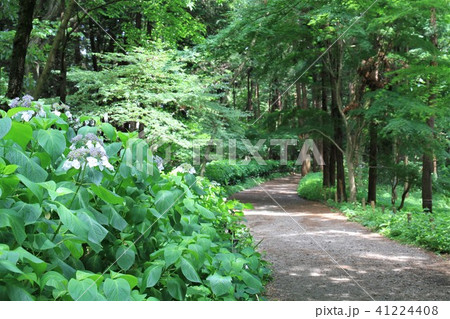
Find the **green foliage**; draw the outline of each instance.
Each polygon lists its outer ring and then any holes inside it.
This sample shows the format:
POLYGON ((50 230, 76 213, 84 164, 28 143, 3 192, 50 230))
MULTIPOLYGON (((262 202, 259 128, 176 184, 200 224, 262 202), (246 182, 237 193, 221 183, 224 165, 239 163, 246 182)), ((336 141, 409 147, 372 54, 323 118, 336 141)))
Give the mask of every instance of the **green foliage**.
MULTIPOLYGON (((333 199, 328 199, 327 203, 342 212, 351 219, 358 222, 372 230, 377 231, 391 238, 405 242, 421 246, 437 252, 450 253, 450 217, 448 213, 450 206, 449 198, 442 195, 436 195, 434 199, 434 204, 435 208, 433 214, 427 214, 422 212, 421 203, 421 194, 418 192, 411 192, 403 210, 395 213, 389 208, 391 205, 391 195, 388 187, 378 187, 378 195, 377 206, 374 212, 369 205, 364 209, 360 203, 336 203, 333 199)), ((324 201, 321 173, 310 173, 300 181, 299 188, 299 195, 305 199, 324 201)), ((334 198, 330 196, 326 198, 334 198)))
POLYGON ((259 165, 255 160, 249 162, 241 161, 233 163, 227 160, 223 160, 219 161, 215 161, 211 162, 206 165, 205 175, 209 180, 217 182, 223 185, 233 185, 250 177, 263 177, 276 172, 291 172, 295 170, 295 162, 291 161, 286 165, 281 165, 279 161, 271 160, 266 160, 264 165, 259 165))
MULTIPOLYGON (((143 159, 139 166, 133 166, 133 149, 124 149, 133 134, 117 132, 113 127, 103 125, 101 130, 85 127, 74 130, 64 115, 58 116, 51 112, 49 106, 44 106, 45 117, 34 116, 29 122, 23 122, 20 116, 3 114, 0 146, 0 300, 255 300, 263 291, 263 285, 269 274, 267 265, 253 247, 253 241, 242 221, 242 205, 235 201, 227 201, 220 195, 222 190, 208 181, 190 174, 160 174, 151 157, 143 159), (98 152, 103 147, 112 166, 81 157, 83 147, 92 147, 98 152), (103 141, 91 133, 102 131, 106 137, 103 141)), ((22 113, 32 109, 17 109, 22 113)), ((136 138, 135 143, 144 143, 136 138)))
POLYGON ((310 173, 303 177, 300 181, 298 188, 298 193, 300 197, 310 200, 321 201, 325 200, 329 198, 334 198, 335 188, 331 188, 325 189, 323 188, 322 175, 321 171, 316 173, 310 173))

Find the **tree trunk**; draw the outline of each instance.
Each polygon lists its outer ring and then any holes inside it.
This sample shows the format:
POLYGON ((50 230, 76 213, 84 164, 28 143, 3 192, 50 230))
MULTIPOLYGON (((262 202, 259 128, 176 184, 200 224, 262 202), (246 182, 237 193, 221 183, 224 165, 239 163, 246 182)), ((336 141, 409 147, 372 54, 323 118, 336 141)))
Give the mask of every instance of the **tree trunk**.
MULTIPOLYGON (((432 175, 434 168, 434 157, 432 149, 428 146, 423 156, 422 183, 422 206, 425 211, 432 213, 432 175)), ((431 8, 431 13, 430 24, 433 31, 431 37, 431 41, 436 48, 438 47, 437 25, 436 16, 436 8, 431 8)), ((433 132, 434 129, 434 123, 435 119, 432 115, 427 121, 427 124, 433 132)), ((434 101, 436 98, 435 94, 430 95, 428 103, 430 107, 434 105, 434 101)), ((436 67, 437 63, 435 59, 431 63, 432 67, 436 67)), ((431 80, 430 86, 434 85, 431 80)), ((430 137, 433 138, 433 135, 430 137)))
POLYGON ((89 35, 90 45, 92 53, 92 64, 93 70, 97 72, 99 71, 98 62, 98 58, 96 54, 94 54, 99 52, 96 38, 95 31, 95 27, 92 21, 90 19, 89 24, 89 35))
POLYGON ((32 0, 19 0, 19 9, 18 24, 13 43, 13 47, 11 59, 11 64, 9 77, 8 90, 6 96, 11 99, 20 96, 22 92, 23 82, 25 71, 25 65, 28 46, 32 29, 33 15, 36 1, 32 0))
POLYGON ((59 93, 61 102, 66 103, 67 91, 67 76, 66 55, 66 48, 68 40, 66 35, 65 37, 64 35, 63 44, 61 49, 60 62, 60 74, 59 93))
POLYGON ((53 41, 52 47, 49 53, 44 69, 41 74, 38 80, 34 94, 35 99, 39 99, 42 92, 44 86, 50 74, 50 73, 56 53, 63 39, 73 10, 75 6, 75 1, 71 0, 67 8, 64 13, 62 21, 56 35, 53 41))
POLYGON ((296 106, 297 108, 301 108, 302 107, 302 103, 301 88, 301 84, 302 83, 298 82, 296 84, 296 106))
MULTIPOLYGON (((332 95, 331 104, 332 116, 334 124, 334 139, 337 144, 342 148, 343 144, 343 138, 342 119, 339 110, 339 104, 338 100, 339 96, 339 79, 332 76, 330 77, 331 83, 331 97, 332 95)), ((347 198, 345 188, 345 177, 344 162, 343 153, 338 149, 334 146, 334 151, 335 155, 337 172, 336 177, 337 194, 337 198, 339 202, 346 201, 347 198)))
POLYGON ((368 190, 368 203, 372 202, 376 202, 377 178, 377 139, 378 135, 377 128, 375 123, 371 122, 369 129, 369 136, 370 140, 369 145, 369 167, 368 190))
MULTIPOLYGON (((323 168, 323 187, 331 187, 330 174, 330 143, 327 139, 323 138, 322 141, 322 156, 326 165, 323 168)), ((327 73, 323 69, 321 76, 321 87, 322 91, 321 98, 321 103, 322 111, 328 113, 327 101, 328 103, 328 94, 326 85, 328 77, 327 78, 327 73)))
POLYGON ((301 87, 302 95, 302 107, 303 109, 307 109, 308 107, 307 90, 307 88, 306 84, 302 83, 301 87))
POLYGON ((259 119, 261 111, 260 110, 260 87, 258 83, 259 82, 254 82, 255 99, 256 103, 255 108, 255 118, 259 119))
POLYGON ((247 106, 246 110, 250 112, 253 112, 253 102, 252 98, 253 94, 252 90, 253 88, 251 84, 251 69, 248 69, 247 74, 247 106))

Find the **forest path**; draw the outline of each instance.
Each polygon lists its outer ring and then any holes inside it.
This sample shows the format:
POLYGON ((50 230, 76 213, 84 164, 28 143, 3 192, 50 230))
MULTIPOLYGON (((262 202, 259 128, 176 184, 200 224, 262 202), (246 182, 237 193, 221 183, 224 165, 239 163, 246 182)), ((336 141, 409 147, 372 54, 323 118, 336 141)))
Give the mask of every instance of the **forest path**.
POLYGON ((360 224, 348 221, 341 213, 333 212, 325 205, 299 198, 296 191, 300 177, 295 175, 273 180, 258 186, 233 195, 232 197, 246 203, 254 204, 254 209, 245 212, 247 223, 256 243, 262 240, 258 249, 265 254, 264 258, 272 263, 273 280, 267 287, 266 297, 270 300, 372 300, 450 300, 450 261, 419 248, 404 245, 371 232, 360 224))

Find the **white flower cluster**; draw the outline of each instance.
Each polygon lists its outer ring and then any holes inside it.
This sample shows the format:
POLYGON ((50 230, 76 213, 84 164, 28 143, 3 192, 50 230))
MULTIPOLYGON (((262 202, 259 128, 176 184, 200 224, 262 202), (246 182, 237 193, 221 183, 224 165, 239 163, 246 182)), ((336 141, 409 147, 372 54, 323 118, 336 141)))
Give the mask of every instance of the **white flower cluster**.
POLYGON ((191 165, 187 163, 184 163, 178 166, 178 167, 171 171, 171 173, 175 174, 179 173, 183 173, 196 174, 196 172, 195 168, 191 165))
POLYGON ((55 103, 52 106, 53 110, 52 113, 59 117, 60 117, 63 112, 69 119, 73 119, 73 116, 70 111, 70 107, 68 105, 55 103))
POLYGON ((29 108, 31 109, 27 111, 23 111, 16 114, 16 117, 26 122, 29 122, 34 115, 38 117, 46 117, 46 114, 41 104, 38 102, 33 103, 34 98, 30 95, 26 95, 21 98, 21 99, 17 97, 18 98, 13 99, 10 104, 10 108, 23 107, 29 108))
POLYGON ((153 155, 153 160, 157 165, 159 171, 162 172, 164 169, 164 160, 160 157, 156 155, 153 155))
POLYGON ((101 171, 105 168, 112 170, 115 168, 110 164, 101 140, 95 135, 90 133, 89 133, 84 136, 82 135, 78 135, 71 140, 72 145, 70 147, 71 150, 67 156, 67 159, 63 165, 63 170, 68 170, 71 168, 79 169, 83 166, 84 168, 86 165, 91 168, 98 167, 101 171))

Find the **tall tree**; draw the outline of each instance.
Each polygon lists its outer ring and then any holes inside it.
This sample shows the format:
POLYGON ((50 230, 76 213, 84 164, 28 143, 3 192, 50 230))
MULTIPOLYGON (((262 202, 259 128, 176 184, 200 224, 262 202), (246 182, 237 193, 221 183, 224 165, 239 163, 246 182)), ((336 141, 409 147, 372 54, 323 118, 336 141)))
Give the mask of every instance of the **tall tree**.
POLYGON ((30 36, 33 26, 33 17, 36 1, 32 0, 19 0, 19 16, 16 34, 14 38, 9 79, 8 90, 6 96, 9 98, 14 98, 22 94, 23 81, 25 73, 25 64, 30 36))

